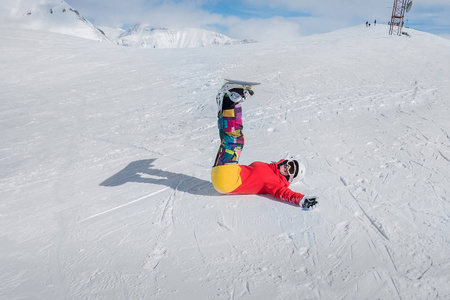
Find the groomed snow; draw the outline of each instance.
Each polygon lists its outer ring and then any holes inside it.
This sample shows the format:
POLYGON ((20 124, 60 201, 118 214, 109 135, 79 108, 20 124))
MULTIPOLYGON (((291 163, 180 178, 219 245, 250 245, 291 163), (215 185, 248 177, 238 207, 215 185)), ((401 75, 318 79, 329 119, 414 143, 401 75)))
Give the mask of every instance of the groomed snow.
POLYGON ((450 81, 450 41, 410 29, 410 37, 389 36, 387 26, 370 27, 360 26, 281 44, 250 44, 212 48, 157 50, 133 49, 52 33, 1 29, 0 56, 0 299, 450 299, 450 81), (244 103, 244 132, 247 140, 240 162, 245 165, 257 160, 271 162, 292 154, 308 167, 305 179, 292 185, 292 190, 320 197, 319 207, 309 212, 266 196, 219 195, 210 184, 210 171, 219 143, 216 121, 215 95, 224 78, 258 81, 255 96, 244 103))

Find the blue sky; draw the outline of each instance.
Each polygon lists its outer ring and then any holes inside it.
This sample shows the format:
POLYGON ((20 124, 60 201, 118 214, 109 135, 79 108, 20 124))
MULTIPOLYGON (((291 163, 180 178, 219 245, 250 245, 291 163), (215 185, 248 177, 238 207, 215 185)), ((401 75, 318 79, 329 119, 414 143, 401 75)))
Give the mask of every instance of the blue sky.
POLYGON ((257 5, 252 4, 241 1, 229 0, 231 1, 216 1, 204 4, 201 8, 212 13, 219 14, 226 16, 233 16, 238 17, 243 19, 258 18, 271 18, 275 16, 278 16, 286 18, 311 16, 309 13, 303 12, 299 10, 293 11, 286 8, 282 6, 275 7, 271 7, 264 3, 257 5))
MULTIPOLYGON (((67 3, 79 11, 96 25, 105 25, 115 27, 122 27, 138 23, 175 29, 189 27, 200 28, 217 31, 234 38, 251 38, 261 41, 269 40, 292 39, 307 35, 327 32, 342 28, 363 24, 367 21, 372 22, 376 19, 379 24, 386 24, 390 19, 394 0, 348 0, 344 1, 328 0, 240 0, 216 1, 208 0, 66 0, 67 3)), ((414 0, 413 6, 410 12, 406 14, 407 25, 415 29, 436 34, 450 38, 450 0, 430 0, 419 2, 414 0)))
POLYGON ((450 0, 445 6, 443 3, 434 5, 430 5, 427 3, 421 3, 416 1, 413 5, 414 5, 410 12, 405 15, 405 21, 407 20, 408 25, 419 30, 425 31, 436 34, 441 35, 446 35, 447 38, 450 38, 450 0))

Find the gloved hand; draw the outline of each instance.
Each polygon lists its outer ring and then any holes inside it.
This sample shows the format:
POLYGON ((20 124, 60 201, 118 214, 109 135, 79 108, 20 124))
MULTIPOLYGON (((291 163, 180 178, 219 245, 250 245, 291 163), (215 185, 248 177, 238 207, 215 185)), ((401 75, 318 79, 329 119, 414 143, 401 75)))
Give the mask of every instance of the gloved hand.
POLYGON ((299 203, 299 207, 300 206, 303 208, 308 209, 312 207, 318 203, 316 199, 318 198, 315 196, 304 196, 299 203))

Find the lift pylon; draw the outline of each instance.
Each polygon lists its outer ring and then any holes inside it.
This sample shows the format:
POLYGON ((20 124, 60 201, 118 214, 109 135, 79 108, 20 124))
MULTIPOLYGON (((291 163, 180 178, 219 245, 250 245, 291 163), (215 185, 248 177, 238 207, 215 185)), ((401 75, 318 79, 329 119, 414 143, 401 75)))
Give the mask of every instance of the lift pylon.
POLYGON ((401 35, 402 33, 402 29, 404 22, 404 16, 407 5, 407 0, 394 0, 394 2, 390 24, 389 34, 392 35, 394 31, 394 27, 398 26, 397 27, 397 35, 401 35))

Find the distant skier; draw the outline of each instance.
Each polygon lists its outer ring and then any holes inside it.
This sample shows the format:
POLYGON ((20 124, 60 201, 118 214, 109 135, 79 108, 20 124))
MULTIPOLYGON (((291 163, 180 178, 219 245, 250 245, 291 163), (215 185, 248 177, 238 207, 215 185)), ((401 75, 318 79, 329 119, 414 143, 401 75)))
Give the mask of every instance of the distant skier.
POLYGON ((247 84, 228 82, 223 85, 216 98, 218 105, 218 124, 221 143, 211 173, 212 182, 216 190, 222 193, 228 194, 270 194, 281 200, 293 203, 304 208, 309 208, 317 204, 316 197, 309 197, 302 194, 294 192, 288 188, 293 179, 297 177, 299 172, 299 163, 295 160, 288 160, 282 159, 275 163, 254 162, 248 166, 239 164, 238 161, 244 145, 244 139, 242 121, 242 102, 249 97, 254 94, 251 85, 247 84))
POLYGON ((376 18, 374 21, 374 26, 376 26, 376 18))

